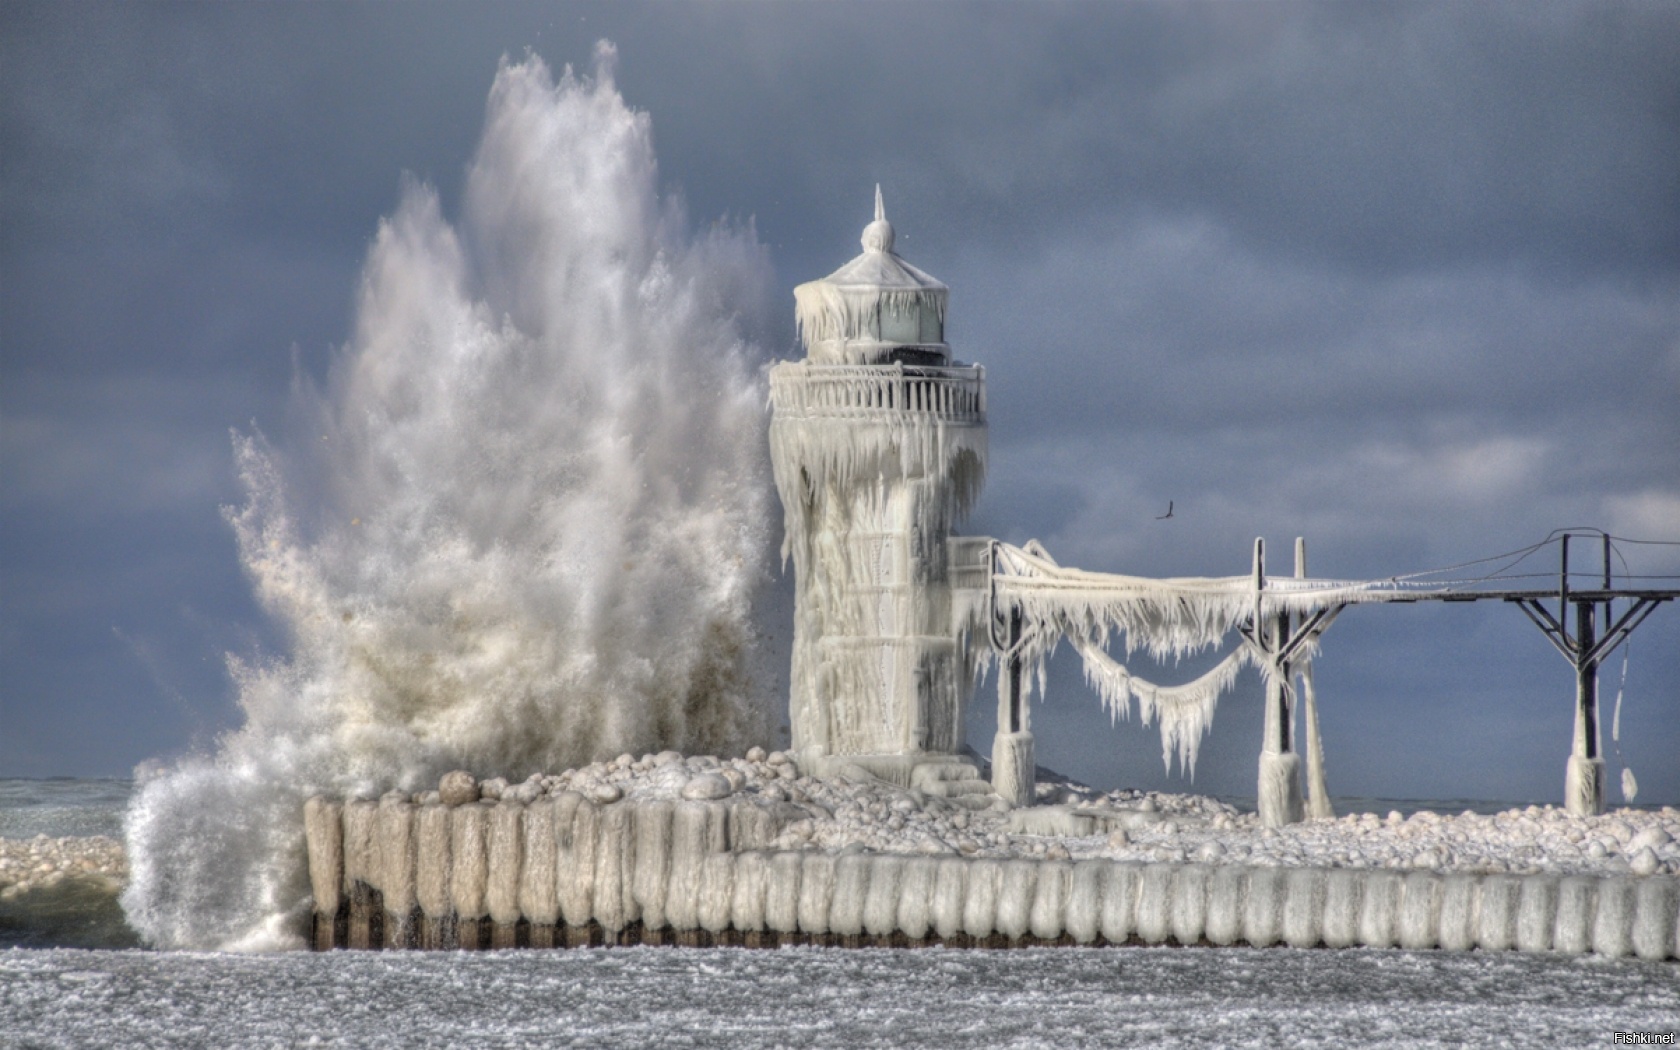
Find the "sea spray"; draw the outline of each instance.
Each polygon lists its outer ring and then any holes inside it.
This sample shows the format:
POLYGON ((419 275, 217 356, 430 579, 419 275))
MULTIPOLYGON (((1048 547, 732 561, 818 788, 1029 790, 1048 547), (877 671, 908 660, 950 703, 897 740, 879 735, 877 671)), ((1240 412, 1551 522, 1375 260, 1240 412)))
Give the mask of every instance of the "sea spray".
POLYGON ((275 450, 259 436, 234 436, 246 504, 227 513, 258 596, 289 637, 286 656, 229 660, 246 721, 210 755, 186 759, 139 788, 125 824, 134 877, 122 901, 132 924, 160 947, 255 948, 290 946, 309 893, 300 833, 304 799, 314 791, 370 797, 389 789, 422 790, 453 766, 518 778, 628 752, 677 748, 730 754, 769 736, 767 692, 754 689, 753 597, 769 576, 764 401, 749 340, 769 283, 766 256, 749 229, 689 236, 679 204, 659 194, 648 116, 629 109, 612 82, 612 47, 600 46, 594 77, 552 76, 539 58, 501 65, 489 98, 484 135, 467 175, 460 226, 447 222, 436 191, 408 180, 398 210, 381 224, 365 265, 353 335, 333 365, 324 393, 302 388, 297 405, 312 452, 275 450))

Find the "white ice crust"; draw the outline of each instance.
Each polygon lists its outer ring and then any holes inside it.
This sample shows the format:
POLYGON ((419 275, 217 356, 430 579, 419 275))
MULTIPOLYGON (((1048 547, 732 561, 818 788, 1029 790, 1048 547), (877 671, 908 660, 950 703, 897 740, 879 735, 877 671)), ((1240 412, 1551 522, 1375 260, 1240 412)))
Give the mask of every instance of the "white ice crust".
POLYGON ((866 777, 819 780, 802 776, 784 753, 723 762, 668 752, 529 781, 515 788, 489 781, 483 800, 455 806, 393 792, 377 801, 312 798, 305 812, 318 932, 359 884, 381 894, 387 923, 409 924, 417 902, 427 919, 490 920, 505 932, 519 923, 597 927, 619 944, 662 930, 911 940, 967 938, 959 943, 1092 943, 1269 944, 1581 952, 1659 960, 1680 955, 1677 811, 1583 818, 1535 807, 1492 816, 1328 819, 1272 830, 1212 799, 1094 792, 1068 783, 1042 785, 1060 804, 976 812, 866 777), (728 796, 686 800, 686 785, 713 776, 730 784, 728 796))
POLYGON ((813 363, 866 365, 881 363, 880 355, 903 343, 927 345, 943 352, 943 331, 948 295, 947 286, 893 253, 894 230, 885 217, 880 188, 876 186, 875 219, 865 227, 862 238, 864 252, 824 278, 795 287, 796 327, 813 363), (909 338, 895 340, 890 329, 883 330, 884 317, 895 316, 910 327, 909 338))
POLYGON ((505 788, 492 780, 494 796, 531 801, 567 793, 634 803, 684 800, 683 787, 703 776, 721 776, 733 785, 722 803, 764 809, 778 829, 762 848, 991 858, 1110 859, 1123 861, 1432 871, 1445 874, 1680 875, 1680 809, 1616 810, 1594 817, 1570 816, 1561 807, 1532 805, 1495 814, 1361 813, 1273 828, 1263 828, 1255 815, 1208 796, 1128 790, 1102 792, 1040 770, 1037 808, 1090 817, 1091 833, 1080 835, 1020 832, 1022 819, 1002 807, 973 812, 931 795, 870 778, 802 776, 790 756, 776 751, 757 759, 664 754, 626 756, 505 788))
MULTIPOLYGON (((1259 588, 1254 576, 1155 578, 1092 572, 1059 565, 1041 544, 1031 540, 1022 547, 996 542, 990 603, 1002 617, 1017 615, 1022 625, 1019 641, 1011 652, 1027 672, 1022 681, 1028 690, 1035 678, 1042 693, 1048 659, 1064 638, 1082 657, 1085 677, 1113 718, 1128 719, 1135 700, 1144 726, 1159 720, 1165 766, 1175 759, 1193 775, 1200 742, 1212 723, 1217 701, 1247 665, 1268 676, 1279 674, 1277 667, 1245 640, 1214 667, 1190 682, 1165 687, 1140 678, 1106 651, 1117 635, 1127 658, 1140 649, 1155 660, 1172 660, 1222 647, 1244 622, 1264 623, 1282 614, 1304 617, 1343 605, 1411 599, 1426 588, 1396 581, 1360 581, 1267 576, 1259 588)), ((1292 661, 1291 673, 1305 679, 1309 694, 1315 644, 1309 640, 1292 661)), ((1322 761, 1310 762, 1322 789, 1322 761)), ((1308 749, 1319 747, 1315 734, 1308 749)))

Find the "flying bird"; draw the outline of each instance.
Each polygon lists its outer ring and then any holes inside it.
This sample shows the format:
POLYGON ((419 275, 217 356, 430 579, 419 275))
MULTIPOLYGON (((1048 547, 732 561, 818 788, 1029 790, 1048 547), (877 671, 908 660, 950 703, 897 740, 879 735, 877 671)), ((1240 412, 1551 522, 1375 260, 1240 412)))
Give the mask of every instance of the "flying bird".
POLYGON ((1164 520, 1172 518, 1174 516, 1173 509, 1173 501, 1169 499, 1169 506, 1166 514, 1157 516, 1155 520, 1164 520))

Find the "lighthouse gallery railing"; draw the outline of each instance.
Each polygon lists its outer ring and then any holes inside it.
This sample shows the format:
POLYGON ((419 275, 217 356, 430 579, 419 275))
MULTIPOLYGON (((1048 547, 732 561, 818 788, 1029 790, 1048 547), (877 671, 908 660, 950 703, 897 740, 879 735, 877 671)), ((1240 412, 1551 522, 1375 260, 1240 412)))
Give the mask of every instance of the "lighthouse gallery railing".
POLYGON ((986 413, 984 371, 980 366, 957 367, 825 365, 791 362, 773 368, 770 377, 773 400, 779 413, 794 416, 867 416, 885 412, 930 414, 955 423, 983 423, 986 413))

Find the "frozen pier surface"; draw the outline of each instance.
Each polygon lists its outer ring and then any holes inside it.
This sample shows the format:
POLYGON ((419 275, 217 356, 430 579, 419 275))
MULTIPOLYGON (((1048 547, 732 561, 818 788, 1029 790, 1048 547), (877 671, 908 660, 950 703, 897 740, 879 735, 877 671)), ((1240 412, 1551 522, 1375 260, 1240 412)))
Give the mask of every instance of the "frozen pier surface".
POLYGON ((1680 878, 1666 876, 1529 875, 1061 859, 773 849, 782 829, 778 811, 739 800, 626 800, 599 804, 571 791, 540 799, 414 804, 394 794, 379 802, 310 799, 306 820, 316 948, 467 948, 641 943, 1009 946, 1142 943, 1383 947, 1583 952, 1657 960, 1680 957, 1680 878))

